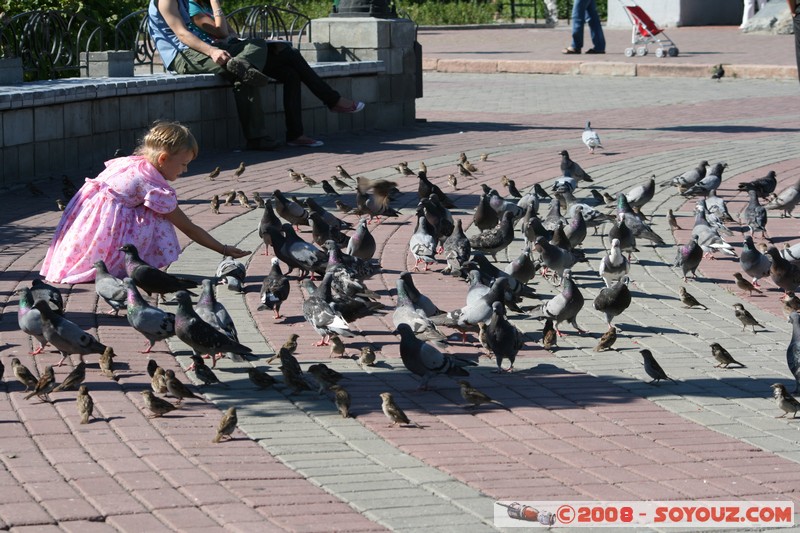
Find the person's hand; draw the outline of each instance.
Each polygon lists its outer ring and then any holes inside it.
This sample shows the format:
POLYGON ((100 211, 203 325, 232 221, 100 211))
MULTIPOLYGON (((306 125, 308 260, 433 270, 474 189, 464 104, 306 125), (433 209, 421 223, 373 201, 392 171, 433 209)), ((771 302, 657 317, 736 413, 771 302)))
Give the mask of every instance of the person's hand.
POLYGON ((226 245, 225 249, 226 255, 231 257, 235 259, 241 258, 249 255, 253 252, 249 251, 245 251, 233 246, 226 245))
POLYGON ((214 49, 209 56, 217 65, 223 66, 231 59, 231 55, 226 51, 218 48, 214 48, 214 49))

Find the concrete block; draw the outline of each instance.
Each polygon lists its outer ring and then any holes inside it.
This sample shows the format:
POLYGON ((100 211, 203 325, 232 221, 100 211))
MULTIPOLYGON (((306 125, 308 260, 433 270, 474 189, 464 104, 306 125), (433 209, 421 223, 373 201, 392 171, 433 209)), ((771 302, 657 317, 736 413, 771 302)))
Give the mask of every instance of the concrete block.
POLYGON ((380 75, 377 80, 378 102, 387 102, 391 100, 391 81, 389 76, 385 75, 380 75))
POLYGON ((323 43, 330 43, 330 27, 332 22, 336 23, 336 19, 327 17, 327 18, 312 19, 309 28, 309 30, 312 41, 323 43))
POLYGON ((380 97, 379 92, 378 76, 363 76, 361 77, 355 77, 350 80, 351 86, 351 98, 359 100, 368 103, 378 102, 380 97))
POLYGON ((0 170, 3 176, 2 183, 3 187, 8 187, 18 184, 20 175, 18 161, 19 146, 12 146, 2 148, 2 161, 3 165, 0 170))
POLYGON ((121 102, 117 99, 110 99, 101 99, 93 101, 91 117, 92 117, 92 131, 96 133, 114 131, 118 131, 120 124, 120 111, 119 106, 121 102))
POLYGON ((36 175, 45 175, 53 170, 51 169, 64 168, 64 143, 63 138, 43 142, 37 142, 35 145, 35 159, 36 175))
POLYGON ((85 52, 80 52, 80 63, 87 66, 87 71, 81 70, 81 76, 92 77, 132 77, 134 74, 134 51, 120 50, 119 51, 85 52))
POLYGON ((63 167, 71 169, 77 168, 79 163, 78 150, 78 141, 74 138, 67 136, 63 141, 63 167))
POLYGON ((751 79, 798 79, 797 67, 793 66, 777 66, 755 65, 737 65, 730 68, 726 68, 726 75, 732 77, 751 79))
POLYGON ((637 65, 619 62, 611 62, 593 63, 580 63, 580 73, 588 75, 613 76, 636 76, 636 66, 637 65))
POLYGON ((179 94, 175 101, 175 109, 174 111, 175 119, 184 123, 201 121, 205 119, 204 113, 211 113, 216 114, 220 112, 218 108, 222 107, 224 112, 224 107, 218 104, 211 108, 204 108, 202 104, 202 94, 206 92, 210 93, 214 91, 203 91, 203 93, 192 91, 184 91, 179 94))
POLYGON ((387 130, 396 128, 398 125, 403 123, 403 118, 404 114, 403 103, 399 102, 387 102, 382 105, 380 110, 375 113, 376 117, 374 126, 379 129, 385 129, 387 130))
POLYGON ((391 102, 402 102, 410 99, 414 99, 416 88, 414 76, 405 74, 391 76, 389 75, 391 87, 391 102))
MULTIPOLYGON (((391 27, 393 21, 368 17, 356 17, 354 18, 329 18, 329 41, 333 47, 341 46, 371 48, 383 48, 391 46, 391 27)), ((320 36, 315 35, 315 40, 324 42, 320 36)))
POLYGON ((310 63, 341 61, 347 60, 341 50, 334 47, 329 42, 314 42, 312 43, 301 43, 299 49, 302 56, 310 63))
MULTIPOLYGON (((710 67, 706 65, 677 65, 666 63, 656 63, 652 64, 640 64, 636 66, 636 75, 643 77, 663 77, 674 76, 703 78, 710 77, 711 73, 710 67)), ((665 61, 669 61, 667 58, 665 61)))
POLYGON ((390 43, 390 47, 411 48, 416 38, 416 26, 413 21, 406 19, 395 19, 391 21, 390 29, 391 33, 390 34, 391 38, 390 43))
POLYGON ((403 103, 403 126, 408 127, 414 126, 416 123, 416 99, 411 99, 403 103))
POLYGON ((3 112, 3 146, 10 146, 19 145, 32 142, 34 138, 34 125, 33 118, 34 114, 32 109, 16 109, 3 112))
POLYGON ((40 107, 34 107, 34 142, 46 141, 64 137, 64 127, 63 106, 42 106, 40 107))
POLYGON ((175 104, 176 94, 182 93, 156 93, 148 95, 146 113, 148 124, 159 120, 174 120, 175 116, 175 104))
POLYGON ((20 84, 23 83, 24 70, 23 72, 22 58, 6 58, 0 59, 0 86, 20 84))
POLYGON ((423 71, 438 71, 438 64, 439 60, 436 58, 427 58, 423 57, 422 66, 423 64, 423 71))
POLYGON ((34 176, 36 171, 36 155, 33 143, 27 143, 22 145, 18 146, 17 152, 18 162, 17 166, 18 172, 18 176, 34 176))
POLYGON ((73 102, 64 105, 63 113, 64 131, 64 136, 68 138, 78 136, 91 134, 92 128, 91 114, 92 102, 73 102))
POLYGON ((86 169, 94 167, 94 163, 97 158, 94 152, 96 148, 93 134, 88 136, 77 138, 78 143, 77 154, 78 152, 79 162, 78 167, 82 169, 86 169))

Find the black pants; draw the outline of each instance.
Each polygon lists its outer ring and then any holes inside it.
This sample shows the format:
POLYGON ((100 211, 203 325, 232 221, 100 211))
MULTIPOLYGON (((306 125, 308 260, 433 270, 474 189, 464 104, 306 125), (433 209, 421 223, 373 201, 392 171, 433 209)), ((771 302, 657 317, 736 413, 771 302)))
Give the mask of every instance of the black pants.
POLYGON ((291 141, 303 135, 301 92, 301 83, 305 84, 313 94, 329 108, 334 106, 342 96, 316 74, 299 52, 290 46, 280 43, 269 43, 268 48, 268 54, 266 64, 263 71, 266 75, 283 83, 283 100, 286 124, 286 139, 291 141))

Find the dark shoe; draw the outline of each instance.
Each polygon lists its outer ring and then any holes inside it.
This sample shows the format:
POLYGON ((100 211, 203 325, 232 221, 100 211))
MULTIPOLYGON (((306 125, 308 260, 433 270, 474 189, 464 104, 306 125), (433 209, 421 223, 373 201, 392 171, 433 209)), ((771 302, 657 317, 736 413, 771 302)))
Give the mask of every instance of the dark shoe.
POLYGON ((567 55, 576 54, 580 54, 582 50, 574 48, 570 46, 562 50, 562 54, 569 54, 567 55))
POLYGON ((600 51, 593 48, 592 48, 588 50, 587 50, 586 54, 605 54, 605 51, 600 51))
POLYGON ((293 147, 299 147, 314 148, 323 146, 324 144, 322 141, 316 140, 303 135, 291 141, 287 141, 287 145, 293 147))
POLYGON ((237 81, 249 86, 261 87, 268 85, 268 77, 264 74, 252 66, 248 61, 234 57, 225 64, 225 69, 233 75, 237 81))
POLYGON ((331 108, 331 111, 339 113, 357 113, 363 110, 365 106, 364 102, 358 101, 352 101, 350 105, 342 104, 337 103, 334 107, 331 108))
POLYGON ((270 137, 266 136, 261 138, 247 140, 246 147, 247 150, 262 151, 273 151, 279 147, 279 143, 270 137))

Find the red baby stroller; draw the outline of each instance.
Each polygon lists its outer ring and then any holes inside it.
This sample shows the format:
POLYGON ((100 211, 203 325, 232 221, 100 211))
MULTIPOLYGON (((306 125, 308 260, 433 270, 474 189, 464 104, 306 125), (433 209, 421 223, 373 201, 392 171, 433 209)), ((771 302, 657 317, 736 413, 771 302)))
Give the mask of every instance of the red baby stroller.
POLYGON ((631 6, 626 5, 620 1, 632 25, 632 47, 626 48, 624 52, 626 57, 633 57, 634 53, 638 56, 644 56, 648 54, 648 50, 647 46, 655 43, 658 47, 654 53, 659 58, 667 56, 672 57, 678 56, 679 51, 675 44, 666 34, 663 30, 656 25, 643 9, 634 2, 631 6))

